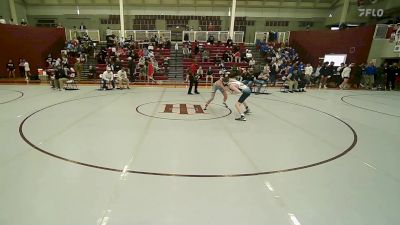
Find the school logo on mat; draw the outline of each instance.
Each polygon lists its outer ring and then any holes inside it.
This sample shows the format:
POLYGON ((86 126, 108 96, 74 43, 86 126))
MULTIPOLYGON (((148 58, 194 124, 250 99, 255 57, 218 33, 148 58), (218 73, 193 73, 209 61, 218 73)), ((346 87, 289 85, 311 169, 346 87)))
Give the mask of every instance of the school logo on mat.
POLYGON ((135 110, 140 114, 150 117, 160 119, 172 120, 199 121, 203 121, 217 119, 222 118, 228 116, 232 113, 231 109, 227 108, 223 105, 215 103, 210 104, 206 112, 203 108, 203 102, 197 101, 189 102, 179 101, 164 101, 150 102, 139 105, 135 110))
POLYGON ((164 113, 171 113, 186 114, 190 115, 197 114, 203 114, 204 112, 201 106, 201 105, 183 104, 165 104, 164 113))

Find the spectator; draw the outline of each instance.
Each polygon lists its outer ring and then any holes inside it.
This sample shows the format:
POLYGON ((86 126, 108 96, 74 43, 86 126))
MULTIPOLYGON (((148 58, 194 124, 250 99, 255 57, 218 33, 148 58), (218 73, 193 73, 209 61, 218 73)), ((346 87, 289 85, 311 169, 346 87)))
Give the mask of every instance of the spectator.
POLYGON ((117 78, 119 85, 119 89, 122 89, 123 83, 124 81, 126 84, 126 88, 129 89, 130 89, 129 85, 129 81, 126 71, 124 67, 122 67, 121 70, 119 70, 117 74, 117 78))
POLYGON ((12 60, 13 59, 10 59, 7 64, 6 67, 8 74, 8 78, 12 77, 10 76, 12 75, 15 80, 15 65, 12 60))
POLYGON ((128 57, 128 68, 130 79, 130 80, 134 82, 135 80, 136 64, 132 57, 128 57))
POLYGON ((256 94, 259 94, 261 89, 262 85, 267 84, 269 77, 270 70, 268 65, 265 65, 265 66, 262 73, 257 77, 258 78, 254 80, 254 81, 257 86, 256 94))
POLYGON ((242 75, 242 83, 243 83, 247 86, 251 88, 252 88, 253 83, 254 81, 254 77, 253 70, 251 67, 248 71, 246 68, 243 68, 242 75))
POLYGON ((101 80, 102 79, 101 83, 102 81, 102 89, 105 90, 109 90, 109 84, 113 82, 113 75, 112 71, 110 67, 108 67, 107 66, 106 71, 102 72, 104 73, 100 75, 101 80))
POLYGON ((96 77, 96 68, 91 65, 89 67, 89 78, 91 79, 95 79, 96 77))
POLYGON ((206 48, 202 53, 202 62, 208 62, 209 56, 209 52, 206 48))
POLYGON ((388 69, 387 74, 386 91, 395 90, 396 75, 397 76, 398 76, 400 72, 397 63, 393 63, 388 69))
POLYGON ((211 45, 214 45, 214 36, 211 34, 208 38, 207 42, 211 45))
POLYGON ((341 73, 341 76, 343 80, 343 82, 339 85, 340 89, 347 89, 348 87, 348 81, 350 77, 351 69, 352 68, 354 64, 352 63, 350 64, 346 67, 344 67, 341 73))
POLYGON ((198 80, 202 77, 204 72, 203 71, 202 67, 200 65, 196 72, 196 76, 198 80))
POLYGON ((20 24, 23 26, 27 26, 27 21, 26 23, 25 19, 22 19, 20 24))
POLYGON ((31 77, 30 66, 27 60, 23 59, 25 60, 23 60, 24 62, 23 66, 24 65, 25 76, 25 80, 28 81, 29 81, 31 77))
POLYGON ((1 16, 0 17, 0 24, 6 24, 6 20, 1 16))
POLYGON ((21 77, 25 76, 25 71, 24 67, 25 69, 24 62, 25 64, 24 59, 20 58, 19 61, 19 69, 20 75, 21 77))
POLYGON ((149 60, 151 61, 147 60, 146 63, 146 67, 148 68, 147 71, 148 72, 147 76, 148 84, 150 80, 155 83, 156 83, 156 82, 153 76, 154 76, 155 70, 154 65, 152 59, 149 60))
POLYGON ((210 66, 207 71, 206 78, 206 83, 208 83, 208 79, 210 78, 211 79, 211 83, 213 83, 213 71, 211 66, 210 66))
POLYGON ((232 47, 233 45, 233 41, 230 36, 227 40, 226 45, 226 47, 232 47))
POLYGON ((184 45, 182 49, 184 58, 189 58, 191 54, 190 50, 187 45, 184 45))
POLYGON ((79 28, 81 31, 86 30, 86 27, 83 23, 83 21, 80 26, 79 27, 79 28))
POLYGON ((76 71, 78 82, 79 83, 81 79, 81 74, 83 69, 83 65, 80 61, 80 59, 77 59, 77 60, 74 66, 75 71, 76 71))
POLYGON ((364 77, 365 87, 367 89, 372 89, 373 87, 374 81, 374 77, 377 71, 375 66, 371 61, 366 68, 364 77))
POLYGON ((308 63, 305 68, 304 75, 305 73, 305 77, 304 77, 306 81, 306 84, 310 84, 311 78, 311 76, 313 72, 313 68, 310 63, 308 63))
POLYGON ((68 79, 67 80, 66 70, 60 66, 59 65, 55 73, 55 84, 56 88, 60 91, 64 89, 64 84, 68 79))
POLYGON ((293 91, 297 92, 298 90, 298 80, 299 78, 298 73, 298 69, 297 65, 295 65, 292 70, 287 77, 288 78, 289 92, 292 93, 293 93, 293 91))
POLYGON ((324 87, 322 88, 327 88, 326 85, 329 74, 328 69, 328 64, 330 63, 326 62, 322 65, 322 66, 319 71, 321 77, 320 81, 319 88, 324 87))

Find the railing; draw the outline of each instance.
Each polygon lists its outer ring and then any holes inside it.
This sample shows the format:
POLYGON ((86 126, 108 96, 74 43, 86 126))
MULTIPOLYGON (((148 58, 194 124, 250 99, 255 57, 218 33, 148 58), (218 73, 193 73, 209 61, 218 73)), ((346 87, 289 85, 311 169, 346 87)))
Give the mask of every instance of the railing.
MULTIPOLYGON (((278 34, 277 42, 280 43, 288 43, 290 38, 290 31, 286 31, 288 32, 277 32, 278 34)), ((254 41, 255 45, 257 42, 257 40, 262 41, 265 39, 268 41, 269 37, 269 32, 267 31, 265 32, 255 32, 255 36, 254 41)))
MULTIPOLYGON (((160 38, 163 37, 168 40, 171 40, 171 31, 169 30, 125 30, 125 33, 124 38, 128 38, 132 37, 132 40, 137 41, 151 40, 150 39, 151 37, 155 35, 160 38)), ((120 30, 111 30, 112 34, 113 34, 119 37, 121 36, 121 34, 120 30)))
POLYGON ((72 29, 68 31, 69 35, 69 40, 71 40, 80 36, 82 37, 84 33, 88 34, 88 35, 92 41, 95 41, 100 42, 100 34, 99 30, 76 30, 72 29))
MULTIPOLYGON (((218 41, 225 42, 228 40, 229 36, 229 31, 183 31, 182 34, 182 40, 184 41, 186 35, 190 42, 198 41, 199 42, 206 42, 211 35, 214 36, 214 41, 218 41)), ((242 31, 235 31, 233 36, 232 39, 234 43, 243 43, 244 37, 244 32, 242 31)))

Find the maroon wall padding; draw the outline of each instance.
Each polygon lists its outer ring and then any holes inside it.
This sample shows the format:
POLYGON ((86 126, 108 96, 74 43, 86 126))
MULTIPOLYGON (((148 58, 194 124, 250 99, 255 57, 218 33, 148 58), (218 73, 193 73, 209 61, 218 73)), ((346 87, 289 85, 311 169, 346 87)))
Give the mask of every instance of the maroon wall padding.
POLYGON ((347 54, 347 63, 355 63, 359 64, 367 61, 375 29, 374 25, 373 26, 363 27, 340 30, 332 31, 333 30, 311 31, 296 31, 290 32, 290 46, 295 48, 299 55, 301 60, 305 63, 312 63, 315 67, 318 62, 318 58, 330 53, 339 54, 347 54))
POLYGON ((0 24, 0 77, 8 77, 6 69, 6 64, 11 58, 16 66, 16 77, 20 77, 18 70, 19 58, 24 58, 29 62, 32 75, 33 74, 37 74, 37 68, 44 68, 47 56, 50 52, 55 57, 61 56, 60 52, 64 47, 66 38, 64 29, 54 28, 41 28, 35 27, 0 24))

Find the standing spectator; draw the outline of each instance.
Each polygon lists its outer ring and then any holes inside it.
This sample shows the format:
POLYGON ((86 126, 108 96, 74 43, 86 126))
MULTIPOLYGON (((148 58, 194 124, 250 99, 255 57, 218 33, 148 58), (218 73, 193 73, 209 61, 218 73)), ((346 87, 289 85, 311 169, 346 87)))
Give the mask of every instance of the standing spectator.
POLYGON ((376 73, 376 68, 375 66, 371 61, 366 68, 364 77, 365 87, 367 89, 372 89, 374 84, 374 77, 376 73))
POLYGON ((329 62, 328 64, 328 62, 324 62, 324 63, 320 69, 319 72, 321 77, 319 86, 319 90, 321 87, 326 88, 327 88, 326 85, 329 74, 328 67, 329 62))
POLYGON ((86 27, 83 23, 83 21, 80 26, 79 27, 79 28, 81 31, 86 30, 86 27))
POLYGON ((306 84, 310 84, 310 82, 311 76, 313 72, 313 68, 309 62, 305 68, 305 76, 306 84))
POLYGON ((147 60, 145 64, 146 64, 148 74, 147 78, 149 84, 150 80, 155 83, 156 83, 156 82, 153 76, 154 76, 155 70, 152 59, 149 60, 151 61, 147 60))
POLYGON ((128 69, 130 78, 133 83, 135 80, 135 76, 136 66, 135 62, 132 57, 128 57, 128 69))
POLYGON ((343 69, 341 75, 341 76, 343 80, 343 82, 339 85, 340 89, 346 89, 348 88, 347 84, 348 86, 348 81, 350 77, 351 69, 352 68, 354 64, 352 62, 351 64, 344 68, 343 69))
POLYGON ((399 68, 397 64, 398 63, 393 63, 388 69, 387 75, 386 90, 391 91, 389 90, 394 90, 395 88, 396 76, 399 75, 399 68))
POLYGON ((15 80, 15 65, 12 60, 13 59, 10 59, 7 64, 6 67, 6 68, 8 72, 8 78, 12 77, 10 76, 12 75, 15 80))
POLYGON ((21 77, 25 76, 25 72, 24 67, 25 69, 24 65, 25 61, 24 63, 24 59, 20 58, 19 61, 19 66, 18 64, 19 68, 20 75, 21 77))
POLYGON ((29 80, 31 76, 30 70, 30 66, 27 60, 24 59, 23 62, 24 60, 24 66, 25 76, 25 80, 28 81, 29 81, 29 80))
POLYGON ((76 72, 78 80, 78 83, 80 83, 81 79, 81 75, 83 68, 83 66, 79 58, 78 58, 74 66, 74 68, 76 72))

